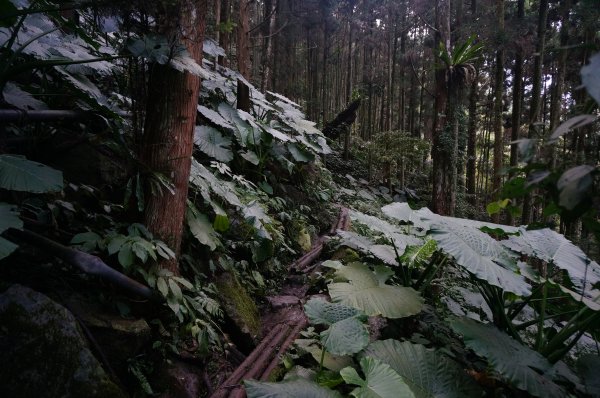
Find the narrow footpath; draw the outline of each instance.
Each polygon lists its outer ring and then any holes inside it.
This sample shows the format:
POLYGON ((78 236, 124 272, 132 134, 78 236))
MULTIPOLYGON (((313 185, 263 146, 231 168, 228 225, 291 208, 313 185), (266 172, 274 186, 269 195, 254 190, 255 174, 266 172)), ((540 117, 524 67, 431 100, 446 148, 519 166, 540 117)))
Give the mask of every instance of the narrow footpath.
POLYGON ((283 356, 304 328, 308 325, 308 321, 304 313, 303 306, 307 299, 308 286, 296 283, 299 275, 312 273, 320 264, 319 259, 325 243, 329 237, 334 235, 337 230, 346 230, 351 226, 347 208, 341 207, 338 220, 332 227, 327 235, 323 235, 316 240, 311 250, 290 265, 288 275, 278 295, 267 297, 272 310, 261 315, 262 334, 263 338, 256 347, 219 387, 215 389, 210 398, 242 398, 246 397, 243 380, 252 379, 267 381, 281 360, 283 356))

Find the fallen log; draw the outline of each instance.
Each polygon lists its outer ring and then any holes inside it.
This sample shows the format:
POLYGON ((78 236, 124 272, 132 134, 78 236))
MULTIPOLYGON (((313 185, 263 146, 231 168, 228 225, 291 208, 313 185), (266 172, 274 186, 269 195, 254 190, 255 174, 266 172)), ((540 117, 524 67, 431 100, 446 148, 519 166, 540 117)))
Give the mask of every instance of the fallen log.
POLYGON ((129 277, 114 269, 105 263, 98 257, 66 246, 31 231, 9 228, 8 234, 28 243, 46 250, 57 257, 76 267, 87 274, 96 276, 117 286, 130 293, 150 300, 159 302, 164 301, 162 297, 149 287, 129 277))

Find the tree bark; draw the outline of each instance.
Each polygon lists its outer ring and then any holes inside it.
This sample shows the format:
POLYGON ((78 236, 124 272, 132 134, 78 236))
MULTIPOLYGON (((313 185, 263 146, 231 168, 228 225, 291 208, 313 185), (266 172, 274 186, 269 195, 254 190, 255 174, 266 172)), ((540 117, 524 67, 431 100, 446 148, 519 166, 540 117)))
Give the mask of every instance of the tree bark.
MULTIPOLYGON (((435 74, 435 89, 434 122, 432 153, 433 163, 433 171, 432 210, 441 215, 453 215, 455 207, 455 194, 452 183, 452 170, 455 166, 453 162, 454 141, 451 137, 452 133, 447 130, 448 80, 448 69, 444 67, 437 67, 435 74)), ((450 50, 450 0, 437 0, 435 6, 436 20, 435 18, 436 30, 434 35, 435 41, 434 48, 438 49, 441 45, 450 50)), ((440 59, 436 60, 440 65, 444 62, 440 59)))
MULTIPOLYGON (((496 52, 495 80, 494 87, 494 157, 492 187, 493 195, 496 198, 501 188, 502 180, 503 155, 504 149, 503 109, 504 67, 504 50, 501 46, 496 52)), ((497 28, 500 32, 504 32, 504 0, 497 0, 496 4, 497 22, 497 28)), ((496 213, 492 215, 492 222, 499 222, 500 213, 496 213)))
MULTIPOLYGON (((548 0, 540 0, 538 20, 538 29, 536 51, 534 58, 534 66, 532 82, 532 88, 529 117, 529 124, 528 137, 531 139, 537 135, 538 129, 537 123, 540 117, 542 81, 542 76, 543 56, 545 49, 545 42, 546 24, 548 12, 548 0)), ((528 224, 532 222, 533 218, 531 195, 526 195, 523 202, 522 219, 522 224, 528 224)))
MULTIPOLYGON (((148 187, 147 201, 145 205, 144 222, 155 237, 165 241, 178 257, 181 243, 193 146, 193 138, 197 109, 200 81, 199 77, 178 71, 166 65, 154 64, 152 68, 149 86, 144 134, 141 152, 141 160, 151 173, 159 173, 172 183, 172 191, 163 187, 159 193, 148 187)), ((205 24, 206 0, 181 0, 164 8, 157 19, 160 33, 167 35, 173 42, 183 44, 190 55, 197 63, 201 64, 205 24)), ((158 265, 179 274, 177 259, 163 260, 158 265)))
POLYGON ((237 34, 237 47, 236 49, 238 70, 245 79, 249 81, 250 79, 250 68, 251 64, 250 60, 249 41, 249 12, 248 8, 249 2, 246 0, 241 0, 238 4, 239 8, 237 34))
POLYGON ((272 67, 274 54, 273 49, 274 48, 272 35, 274 34, 276 27, 276 20, 277 0, 270 0, 265 3, 267 12, 269 16, 268 33, 264 40, 266 40, 265 47, 265 51, 263 59, 263 73, 261 83, 261 91, 265 92, 271 89, 272 71, 272 67))

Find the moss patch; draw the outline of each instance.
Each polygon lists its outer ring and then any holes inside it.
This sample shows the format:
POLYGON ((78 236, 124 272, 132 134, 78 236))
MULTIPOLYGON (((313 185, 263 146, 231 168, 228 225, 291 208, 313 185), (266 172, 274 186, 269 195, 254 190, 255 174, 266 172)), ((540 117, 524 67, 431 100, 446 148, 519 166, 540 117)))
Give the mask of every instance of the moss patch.
POLYGON ((246 333, 254 337, 259 335, 260 331, 260 318, 257 306, 244 287, 240 283, 235 275, 229 273, 225 273, 218 278, 216 283, 220 294, 222 303, 230 317, 234 320, 242 332, 246 333))

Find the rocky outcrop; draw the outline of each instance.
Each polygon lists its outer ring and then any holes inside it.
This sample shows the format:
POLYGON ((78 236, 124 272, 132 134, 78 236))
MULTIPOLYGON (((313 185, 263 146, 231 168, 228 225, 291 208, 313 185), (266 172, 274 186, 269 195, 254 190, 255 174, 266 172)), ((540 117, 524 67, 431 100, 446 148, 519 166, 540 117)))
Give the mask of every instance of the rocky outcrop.
POLYGON ((90 350, 74 316, 65 308, 42 294, 20 285, 13 285, 0 295, 0 373, 0 396, 27 398, 81 397, 116 398, 127 396, 110 379, 90 350))

